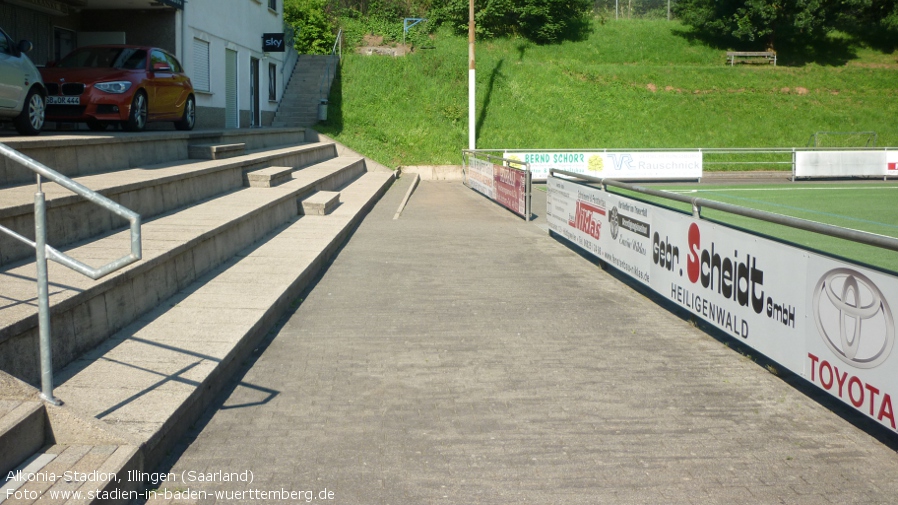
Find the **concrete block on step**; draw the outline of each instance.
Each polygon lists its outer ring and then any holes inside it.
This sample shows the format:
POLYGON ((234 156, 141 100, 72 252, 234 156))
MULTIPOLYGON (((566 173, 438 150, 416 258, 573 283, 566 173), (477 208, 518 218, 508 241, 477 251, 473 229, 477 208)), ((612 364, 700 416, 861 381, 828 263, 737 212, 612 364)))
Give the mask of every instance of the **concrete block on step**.
POLYGON ((245 155, 245 143, 236 143, 234 144, 198 144, 189 146, 189 159, 207 159, 216 160, 245 155))
POLYGON ((247 173, 248 182, 250 187, 273 187, 279 185, 292 179, 293 167, 277 166, 273 166, 247 173))
POLYGON ((340 193, 329 191, 319 191, 303 200, 299 208, 301 214, 306 215, 327 215, 340 204, 340 193))

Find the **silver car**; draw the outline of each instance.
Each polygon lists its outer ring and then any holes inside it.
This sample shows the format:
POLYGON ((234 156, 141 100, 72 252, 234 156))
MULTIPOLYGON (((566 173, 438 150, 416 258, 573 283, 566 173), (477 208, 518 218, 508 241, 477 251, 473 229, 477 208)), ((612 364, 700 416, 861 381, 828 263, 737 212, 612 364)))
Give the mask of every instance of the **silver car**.
POLYGON ((37 135, 42 129, 45 119, 45 104, 46 90, 38 70, 25 54, 33 48, 32 44, 24 39, 17 44, 0 28, 0 120, 12 120, 17 131, 24 135, 37 135))

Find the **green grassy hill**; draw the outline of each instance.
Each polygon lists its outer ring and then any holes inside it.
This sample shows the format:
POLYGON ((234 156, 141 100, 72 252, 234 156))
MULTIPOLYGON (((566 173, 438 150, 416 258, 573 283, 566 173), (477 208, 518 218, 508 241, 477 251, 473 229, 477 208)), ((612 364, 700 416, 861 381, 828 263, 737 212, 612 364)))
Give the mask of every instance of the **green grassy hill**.
MULTIPOLYGON (((877 131, 877 146, 898 146, 898 54, 885 54, 834 38, 830 47, 781 54, 781 65, 750 64, 728 67, 724 48, 712 48, 696 40, 677 22, 632 20, 597 23, 589 40, 541 47, 519 39, 477 42, 477 148, 654 148, 677 147, 803 147, 815 131, 877 131)), ((467 39, 440 32, 432 39, 432 47, 399 58, 345 54, 341 76, 332 90, 329 121, 320 126, 323 132, 389 166, 425 164, 460 164, 460 151, 467 147, 467 39)))

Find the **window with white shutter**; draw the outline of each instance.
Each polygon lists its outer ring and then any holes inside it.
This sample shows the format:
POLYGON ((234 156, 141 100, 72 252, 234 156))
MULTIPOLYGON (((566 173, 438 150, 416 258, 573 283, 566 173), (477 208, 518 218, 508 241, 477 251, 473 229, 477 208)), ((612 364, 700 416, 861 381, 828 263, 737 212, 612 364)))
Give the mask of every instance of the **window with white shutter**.
POLYGON ((193 70, 191 79, 194 89, 201 91, 211 92, 210 81, 210 65, 209 61, 210 51, 210 47, 208 42, 198 39, 194 39, 193 60, 193 70))

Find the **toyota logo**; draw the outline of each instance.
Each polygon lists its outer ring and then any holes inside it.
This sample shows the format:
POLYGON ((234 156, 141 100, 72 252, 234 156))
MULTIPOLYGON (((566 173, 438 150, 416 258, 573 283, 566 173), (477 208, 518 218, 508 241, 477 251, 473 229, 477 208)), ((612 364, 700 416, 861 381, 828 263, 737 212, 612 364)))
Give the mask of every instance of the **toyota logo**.
POLYGON ((894 344, 895 332, 894 320, 889 306, 880 290, 869 278, 858 272, 845 268, 838 268, 825 273, 817 283, 813 296, 813 309, 817 328, 825 343, 842 361, 859 368, 873 368, 881 364, 889 355, 894 344))

